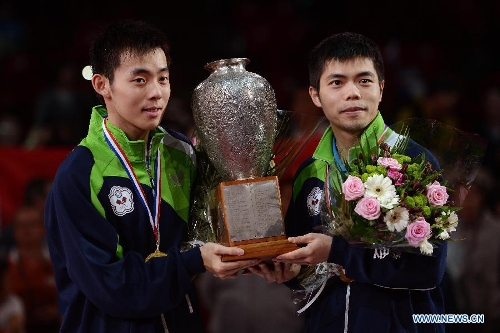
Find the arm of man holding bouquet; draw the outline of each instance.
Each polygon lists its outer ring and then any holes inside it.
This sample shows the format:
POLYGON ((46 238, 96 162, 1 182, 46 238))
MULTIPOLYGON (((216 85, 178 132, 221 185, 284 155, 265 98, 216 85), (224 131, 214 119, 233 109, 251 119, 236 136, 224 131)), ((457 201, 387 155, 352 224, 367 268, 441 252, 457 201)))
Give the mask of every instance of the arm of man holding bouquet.
MULTIPOLYGON (((254 269, 251 271, 260 275, 270 282, 276 281, 281 282, 289 280, 297 275, 297 270, 291 272, 278 266, 278 262, 312 266, 323 262, 334 263, 340 265, 348 279, 363 283, 378 285, 390 288, 411 288, 420 289, 433 288, 440 283, 444 273, 446 253, 446 242, 440 242, 433 251, 432 256, 389 249, 374 249, 349 243, 344 237, 337 235, 332 236, 324 233, 315 232, 322 224, 320 213, 321 189, 325 186, 320 173, 315 177, 311 177, 307 169, 317 171, 318 167, 310 167, 318 162, 306 163, 300 175, 308 174, 308 177, 301 186, 298 194, 294 195, 289 207, 286 219, 287 234, 290 241, 301 246, 298 250, 278 256, 275 261, 275 272, 269 270, 268 266, 262 264, 258 270, 254 269)), ((437 168, 436 162, 433 156, 426 150, 411 142, 407 150, 409 155, 424 152, 437 168)), ((381 121, 380 117, 372 122, 372 127, 381 121)))
MULTIPOLYGON (((329 236, 322 233, 312 232, 321 229, 322 223, 320 201, 325 198, 325 194, 320 195, 319 189, 324 189, 324 182, 319 174, 315 177, 310 177, 312 170, 321 169, 317 167, 313 168, 309 167, 318 162, 313 162, 302 169, 301 175, 307 174, 308 178, 302 183, 299 191, 290 204, 287 216, 287 234, 294 237, 290 237, 291 242, 303 245, 300 249, 276 258, 282 262, 292 262, 303 265, 312 265, 324 262, 334 263, 342 266, 344 272, 349 272, 349 278, 359 282, 379 285, 392 288, 432 288, 439 284, 444 272, 444 263, 446 255, 446 243, 439 240, 435 242, 432 251, 432 255, 422 255, 419 250, 408 252, 409 244, 405 249, 400 247, 371 249, 366 253, 366 246, 355 244, 352 239, 347 240, 343 237, 338 235, 329 236)), ((439 167, 437 161, 429 151, 410 140, 405 152, 409 156, 417 156, 423 153, 436 171, 439 167)), ((385 126, 379 114, 369 125, 368 129, 379 133, 385 126)), ((331 140, 327 131, 325 135, 327 142, 331 140)), ((320 146, 316 155, 322 155, 320 146)), ((330 158, 325 155, 325 159, 330 158)))

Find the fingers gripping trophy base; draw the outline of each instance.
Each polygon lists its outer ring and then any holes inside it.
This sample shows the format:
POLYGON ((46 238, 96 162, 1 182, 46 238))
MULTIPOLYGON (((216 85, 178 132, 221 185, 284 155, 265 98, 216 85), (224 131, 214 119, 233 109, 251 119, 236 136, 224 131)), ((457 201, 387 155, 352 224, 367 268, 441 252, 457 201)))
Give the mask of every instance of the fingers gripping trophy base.
POLYGON ((234 256, 226 255, 222 256, 222 262, 259 258, 264 260, 271 259, 281 254, 287 253, 295 250, 299 247, 295 244, 291 243, 286 239, 281 239, 279 240, 262 242, 246 244, 238 245, 237 247, 242 249, 245 251, 244 255, 238 256, 234 256))

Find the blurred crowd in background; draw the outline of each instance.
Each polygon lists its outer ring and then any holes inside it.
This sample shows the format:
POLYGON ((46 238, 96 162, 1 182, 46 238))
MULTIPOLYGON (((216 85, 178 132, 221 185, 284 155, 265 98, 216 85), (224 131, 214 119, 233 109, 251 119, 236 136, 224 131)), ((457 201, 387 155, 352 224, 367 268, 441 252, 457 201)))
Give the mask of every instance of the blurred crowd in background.
MULTIPOLYGON (((52 149, 71 149, 86 135, 91 106, 97 103, 91 84, 82 77, 81 71, 88 63, 88 49, 95 32, 110 20, 126 18, 146 20, 164 29, 171 40, 173 61, 171 72, 172 95, 162 125, 193 137, 195 130, 190 106, 192 90, 209 75, 203 65, 221 58, 244 57, 251 59, 246 69, 265 77, 275 90, 278 108, 299 113, 307 131, 322 115, 308 97, 307 52, 320 40, 333 32, 352 31, 366 34, 381 45, 386 66, 386 80, 381 111, 389 124, 413 117, 433 119, 460 130, 475 134, 488 143, 485 157, 461 212, 458 235, 465 240, 451 244, 446 278, 448 313, 485 314, 486 324, 473 326, 474 332, 500 332, 500 225, 500 189, 498 168, 500 163, 500 55, 496 45, 500 30, 500 1, 449 0, 406 2, 365 2, 300 0, 292 1, 238 1, 210 0, 197 3, 173 1, 130 3, 111 1, 70 6, 62 1, 50 1, 42 5, 30 6, 23 2, 0 1, 0 174, 0 180, 12 177, 2 165, 13 162, 10 148, 29 152, 47 148, 48 160, 52 149)), ((63 310, 57 299, 50 263, 44 241, 43 204, 51 180, 50 175, 20 180, 16 188, 3 188, 8 182, 0 183, 0 193, 22 192, 22 200, 8 219, 0 220, 0 256, 7 260, 6 269, 0 269, 0 329, 2 333, 2 312, 13 294, 21 300, 25 309, 26 332, 55 332, 63 310)), ((200 278, 199 287, 207 309, 207 324, 212 332, 226 332, 236 325, 242 332, 294 332, 300 332, 301 319, 297 314, 288 289, 245 276, 231 281, 218 281, 208 277, 200 278)), ((451 324, 449 332, 470 332, 471 326, 451 324)), ((287 179, 283 179, 283 194, 287 192, 287 179)))

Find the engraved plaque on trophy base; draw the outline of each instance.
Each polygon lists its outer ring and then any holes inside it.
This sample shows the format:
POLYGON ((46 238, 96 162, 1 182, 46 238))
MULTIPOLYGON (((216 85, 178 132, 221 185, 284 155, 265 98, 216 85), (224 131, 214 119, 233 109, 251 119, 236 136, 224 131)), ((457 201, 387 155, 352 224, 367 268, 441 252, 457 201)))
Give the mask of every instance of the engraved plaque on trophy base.
POLYGON ((244 249, 245 254, 241 256, 223 256, 222 261, 230 261, 255 258, 266 260, 297 249, 298 245, 288 242, 285 232, 278 179, 276 176, 229 181, 220 183, 217 189, 217 203, 219 210, 219 242, 224 245, 238 247, 244 249))

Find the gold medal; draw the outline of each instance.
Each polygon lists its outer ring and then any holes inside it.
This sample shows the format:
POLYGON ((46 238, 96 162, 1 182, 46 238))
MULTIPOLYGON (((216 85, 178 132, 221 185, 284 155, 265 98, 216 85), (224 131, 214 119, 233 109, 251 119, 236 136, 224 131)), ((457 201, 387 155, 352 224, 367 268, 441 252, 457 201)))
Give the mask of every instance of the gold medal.
POLYGON ((166 257, 167 255, 166 253, 162 252, 157 249, 152 253, 146 257, 145 262, 148 262, 150 259, 160 257, 166 257))
POLYGON ((145 262, 148 262, 151 258, 165 257, 168 255, 159 250, 160 242, 159 222, 161 202, 161 179, 160 170, 162 170, 161 163, 160 148, 157 149, 156 158, 155 178, 152 177, 150 163, 152 159, 150 154, 152 149, 153 140, 150 141, 150 145, 147 154, 146 168, 150 178, 153 189, 153 197, 156 209, 152 211, 151 210, 148 204, 147 199, 142 189, 131 163, 120 147, 119 143, 113 135, 108 129, 106 125, 108 118, 104 116, 102 126, 106 141, 124 167, 132 183, 137 194, 141 199, 143 205, 148 214, 150 222, 156 242, 156 250, 145 258, 145 262))

